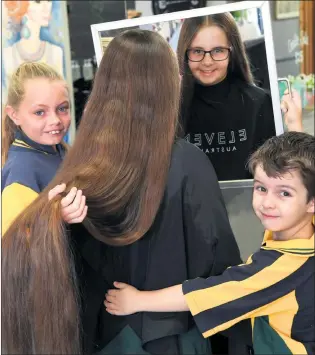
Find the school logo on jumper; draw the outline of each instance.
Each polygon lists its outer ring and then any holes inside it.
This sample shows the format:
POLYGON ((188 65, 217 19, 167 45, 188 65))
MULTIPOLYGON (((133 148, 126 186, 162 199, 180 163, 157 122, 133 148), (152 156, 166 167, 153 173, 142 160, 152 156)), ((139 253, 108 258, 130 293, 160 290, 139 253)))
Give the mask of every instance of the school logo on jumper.
POLYGON ((235 131, 218 132, 206 133, 194 133, 186 135, 185 139, 199 148, 206 153, 226 153, 236 151, 238 145, 247 140, 247 136, 246 129, 242 129, 235 131))

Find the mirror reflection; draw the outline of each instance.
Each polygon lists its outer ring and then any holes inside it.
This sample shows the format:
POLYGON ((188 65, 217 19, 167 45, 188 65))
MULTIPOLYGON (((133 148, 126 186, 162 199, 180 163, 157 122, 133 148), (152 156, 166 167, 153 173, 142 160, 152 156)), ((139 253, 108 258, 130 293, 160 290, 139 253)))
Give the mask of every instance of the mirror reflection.
MULTIPOLYGON (((220 181, 246 179, 251 178, 246 168, 246 162, 250 154, 268 138, 276 134, 270 93, 255 85, 255 81, 239 26, 231 13, 222 13, 206 16, 186 19, 183 23, 179 36, 177 51, 178 59, 182 75, 182 102, 180 116, 180 120, 182 124, 182 132, 188 141, 198 146, 211 160, 220 181)), ((267 71, 267 66, 264 62, 263 66, 267 71)))
MULTIPOLYGON (((270 83, 262 22, 257 8, 238 11, 221 13, 131 27, 140 28, 159 32, 169 43, 176 53, 181 73, 182 95, 179 116, 179 135, 195 145, 203 151, 212 162, 220 182, 251 179, 251 176, 246 167, 247 160, 250 154, 267 139, 276 134, 274 114, 270 91, 270 83)), ((131 28, 127 27, 113 30, 101 31, 102 47, 104 51, 108 42, 119 33, 131 28)))

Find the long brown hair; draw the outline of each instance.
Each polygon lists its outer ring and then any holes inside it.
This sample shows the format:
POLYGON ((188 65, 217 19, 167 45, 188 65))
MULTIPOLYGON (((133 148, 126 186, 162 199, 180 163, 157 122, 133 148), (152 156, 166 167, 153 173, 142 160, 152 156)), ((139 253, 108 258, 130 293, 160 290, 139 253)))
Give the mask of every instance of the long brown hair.
POLYGON ((94 84, 73 146, 69 151, 58 173, 51 183, 9 229, 3 238, 2 253, 2 340, 7 353, 66 354, 80 354, 80 340, 78 295, 71 244, 61 217, 60 196, 48 202, 47 194, 51 188, 62 182, 67 184, 67 193, 74 186, 83 190, 89 209, 84 225, 93 237, 111 245, 121 246, 135 242, 145 234, 152 225, 164 194, 176 129, 180 88, 178 66, 175 54, 164 39, 157 33, 141 30, 130 30, 114 38, 106 49, 95 78, 94 84))
MULTIPOLYGON (((8 88, 8 92, 7 101, 6 105, 9 105, 17 109, 24 97, 25 93, 25 83, 26 81, 38 78, 45 78, 51 81, 57 80, 64 81, 63 77, 53 68, 45 63, 39 62, 27 62, 20 65, 12 74, 8 88)), ((14 140, 15 134, 18 128, 9 116, 4 112, 4 120, 2 130, 2 165, 4 165, 7 159, 9 149, 14 140)))
POLYGON ((191 102, 194 94, 194 86, 195 80, 188 65, 187 50, 200 29, 204 27, 216 26, 222 29, 226 34, 228 41, 232 48, 230 55, 228 67, 228 76, 231 76, 251 85, 253 84, 253 77, 250 68, 249 62, 239 30, 233 16, 228 12, 226 13, 222 13, 185 19, 182 26, 180 33, 177 50, 177 54, 180 71, 182 78, 182 96, 180 112, 181 133, 184 134, 186 124, 189 118, 191 102))

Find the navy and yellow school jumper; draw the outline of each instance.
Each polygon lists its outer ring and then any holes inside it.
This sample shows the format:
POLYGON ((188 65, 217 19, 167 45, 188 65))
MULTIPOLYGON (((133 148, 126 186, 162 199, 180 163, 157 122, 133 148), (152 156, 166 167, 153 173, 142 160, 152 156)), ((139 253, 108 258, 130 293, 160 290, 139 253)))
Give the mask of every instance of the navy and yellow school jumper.
POLYGON ((38 195, 49 183, 55 175, 65 154, 65 149, 61 144, 57 145, 55 151, 52 146, 39 144, 33 141, 25 135, 22 131, 18 130, 15 135, 15 139, 9 150, 7 160, 2 170, 2 236, 14 220, 23 210, 35 200, 38 195))
POLYGON ((271 231, 266 231, 262 245, 259 251, 249 257, 245 264, 228 268, 222 275, 205 279, 199 278, 187 281, 183 285, 183 291, 190 310, 203 336, 207 337, 230 327, 234 324, 244 319, 251 319, 254 350, 255 354, 315 354, 314 299, 314 235, 309 239, 300 239, 284 241, 273 241, 271 231))

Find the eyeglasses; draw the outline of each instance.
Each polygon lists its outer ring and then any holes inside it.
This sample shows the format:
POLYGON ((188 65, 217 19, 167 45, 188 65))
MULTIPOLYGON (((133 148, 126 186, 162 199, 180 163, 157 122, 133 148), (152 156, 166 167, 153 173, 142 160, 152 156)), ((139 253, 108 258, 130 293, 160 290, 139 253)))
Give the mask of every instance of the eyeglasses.
POLYGON ((223 47, 217 47, 209 51, 204 51, 206 50, 191 48, 193 49, 188 49, 186 52, 188 59, 193 62, 199 62, 203 60, 207 52, 208 53, 209 53, 211 57, 214 61, 221 61, 226 60, 229 56, 230 52, 232 51, 232 47, 227 47, 229 48, 223 47))

